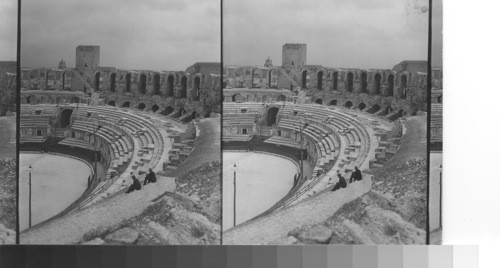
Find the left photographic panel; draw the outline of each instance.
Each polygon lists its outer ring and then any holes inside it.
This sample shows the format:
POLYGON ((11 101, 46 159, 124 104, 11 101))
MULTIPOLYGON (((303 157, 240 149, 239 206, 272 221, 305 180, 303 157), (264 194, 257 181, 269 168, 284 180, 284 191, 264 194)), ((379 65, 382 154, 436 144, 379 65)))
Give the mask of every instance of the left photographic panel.
POLYGON ((166 244, 186 245, 193 244, 221 244, 220 114, 221 110, 220 5, 219 0, 199 1, 132 1, 24 0, 22 4, 21 25, 21 56, 19 202, 20 244, 130 244, 143 245, 166 244))
POLYGON ((16 210, 16 116, 16 108, 17 52, 17 16, 18 8, 17 1, 13 0, 0 1, 0 16, 2 19, 0 26, 0 244, 16 244, 16 225, 17 221, 16 210))

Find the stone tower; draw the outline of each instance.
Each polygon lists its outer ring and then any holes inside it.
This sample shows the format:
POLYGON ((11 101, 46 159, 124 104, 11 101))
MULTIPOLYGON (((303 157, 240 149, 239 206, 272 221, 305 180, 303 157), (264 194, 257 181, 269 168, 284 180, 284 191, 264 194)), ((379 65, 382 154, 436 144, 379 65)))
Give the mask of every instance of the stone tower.
POLYGON ((282 67, 287 68, 301 68, 305 66, 306 65, 307 45, 305 44, 294 44, 288 43, 283 45, 282 50, 282 67))
POLYGON ((273 67, 272 60, 268 57, 265 62, 264 66, 267 68, 273 67))
POLYGON ((66 64, 64 60, 62 58, 60 62, 59 61, 58 69, 66 69, 66 64))
POLYGON ((100 50, 100 46, 91 46, 81 45, 76 48, 76 69, 81 72, 90 71, 97 69, 99 66, 100 50))

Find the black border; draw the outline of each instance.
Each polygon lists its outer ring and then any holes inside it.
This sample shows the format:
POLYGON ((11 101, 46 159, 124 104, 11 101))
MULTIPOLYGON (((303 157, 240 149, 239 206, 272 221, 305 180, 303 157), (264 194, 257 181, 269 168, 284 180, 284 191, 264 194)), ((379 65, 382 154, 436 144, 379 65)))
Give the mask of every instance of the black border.
POLYGON ((16 231, 16 244, 20 244, 20 237, 19 214, 19 163, 19 149, 20 133, 19 129, 20 123, 20 102, 21 80, 21 19, 21 0, 18 0, 17 25, 17 54, 16 58, 17 62, 16 89, 16 231))
POLYGON ((430 155, 431 135, 430 124, 431 116, 432 94, 431 90, 432 86, 432 32, 432 13, 433 9, 432 4, 433 0, 429 0, 429 8, 428 31, 428 55, 427 66, 428 70, 427 77, 427 162, 427 196, 426 200, 427 202, 426 221, 427 219, 426 228, 426 245, 430 245, 430 155))

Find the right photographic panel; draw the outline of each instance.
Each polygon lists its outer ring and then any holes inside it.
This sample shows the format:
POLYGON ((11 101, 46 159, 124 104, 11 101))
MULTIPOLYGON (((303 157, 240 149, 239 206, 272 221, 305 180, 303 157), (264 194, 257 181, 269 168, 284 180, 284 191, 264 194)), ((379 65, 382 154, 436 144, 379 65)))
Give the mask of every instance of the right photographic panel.
POLYGON ((428 190, 427 157, 429 2, 424 0, 371 0, 300 1, 296 0, 258 1, 231 0, 223 2, 223 121, 222 125, 223 169, 223 244, 425 244, 427 240, 428 220, 428 190))

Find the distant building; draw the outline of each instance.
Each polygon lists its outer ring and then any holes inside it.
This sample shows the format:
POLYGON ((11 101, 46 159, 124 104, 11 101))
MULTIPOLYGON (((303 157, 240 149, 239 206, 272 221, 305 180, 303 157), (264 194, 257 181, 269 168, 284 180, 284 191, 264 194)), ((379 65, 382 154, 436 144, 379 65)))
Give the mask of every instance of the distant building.
POLYGON ((293 44, 287 43, 282 46, 282 67, 287 68, 300 68, 304 67, 307 63, 307 44, 293 44))
POLYGON ((264 66, 267 68, 273 67, 272 60, 268 57, 265 62, 264 66))
POLYGON ((64 60, 62 58, 60 62, 59 61, 58 69, 66 69, 66 64, 64 60))
POLYGON ((409 72, 418 72, 427 73, 428 71, 427 61, 416 61, 406 60, 401 62, 393 67, 393 71, 400 72, 404 71, 409 72))

